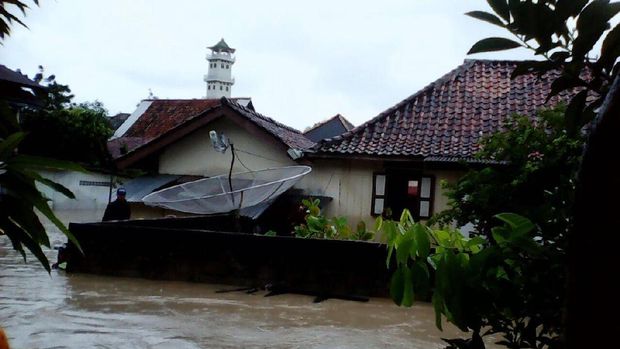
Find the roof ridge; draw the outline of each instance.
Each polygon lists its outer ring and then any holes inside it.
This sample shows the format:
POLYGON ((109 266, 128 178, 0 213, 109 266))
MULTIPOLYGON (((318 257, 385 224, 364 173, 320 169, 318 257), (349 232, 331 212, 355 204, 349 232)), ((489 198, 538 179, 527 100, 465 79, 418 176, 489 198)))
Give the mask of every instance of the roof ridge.
POLYGON ((328 118, 318 122, 311 126, 307 129, 303 131, 302 130, 303 134, 305 134, 327 123, 336 118, 341 117, 341 114, 337 113, 337 114, 328 118))
POLYGON ((303 133, 296 129, 284 124, 279 122, 274 119, 259 113, 244 106, 238 103, 232 99, 225 97, 221 98, 222 103, 242 110, 243 111, 251 114, 259 118, 283 128, 301 135, 303 135, 303 133))
POLYGON ((438 85, 445 83, 450 78, 459 76, 458 74, 470 68, 475 62, 466 60, 460 65, 450 71, 422 88, 413 94, 407 97, 396 104, 380 113, 376 116, 369 120, 340 135, 317 142, 313 149, 317 150, 323 146, 332 144, 350 137, 372 124, 381 120, 385 117, 389 116, 393 111, 398 109, 405 104, 424 94, 433 89, 438 85))
POLYGON ((470 62, 479 62, 500 63, 518 63, 530 61, 536 61, 531 59, 520 60, 500 59, 485 59, 469 58, 465 58, 463 63, 470 62))
MULTIPOLYGON (((142 99, 142 101, 214 101, 220 99, 218 98, 144 98, 146 99, 142 99)), ((232 97, 228 99, 234 100, 243 99, 251 99, 251 97, 232 97)))
POLYGON ((353 129, 355 126, 347 119, 342 115, 341 114, 337 114, 338 117, 343 124, 347 130, 353 129))

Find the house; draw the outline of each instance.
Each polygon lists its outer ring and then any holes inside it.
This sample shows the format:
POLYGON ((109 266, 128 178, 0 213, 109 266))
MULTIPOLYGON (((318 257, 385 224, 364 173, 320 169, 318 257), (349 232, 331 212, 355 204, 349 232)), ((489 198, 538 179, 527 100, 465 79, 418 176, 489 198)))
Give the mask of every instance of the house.
POLYGON ((14 71, 1 64, 0 66, 0 98, 3 100, 16 107, 30 106, 31 107, 40 107, 42 104, 41 97, 46 93, 46 88, 37 82, 30 79, 18 70, 14 71))
POLYGON ((304 136, 305 136, 314 142, 318 142, 322 140, 327 138, 331 138, 342 134, 354 128, 353 124, 352 124, 345 118, 342 115, 338 114, 328 119, 318 123, 310 127, 304 131, 304 136))
POLYGON ((118 114, 112 116, 108 116, 108 122, 112 130, 116 131, 128 118, 131 115, 128 113, 116 113, 118 114))
POLYGON ((568 96, 561 94, 545 103, 554 72, 541 77, 527 75, 509 79, 517 61, 466 60, 462 65, 368 121, 341 134, 315 142, 300 132, 256 112, 251 105, 243 105, 240 100, 229 98, 197 100, 152 100, 148 106, 139 107, 139 114, 125 129, 121 137, 114 140, 110 144, 127 142, 123 153, 117 152, 116 163, 120 168, 139 167, 159 174, 176 175, 211 176, 227 172, 231 155, 214 152, 209 140, 209 131, 214 130, 225 133, 235 145, 239 155, 234 170, 242 171, 297 164, 308 164, 314 169, 295 186, 307 195, 330 197, 333 201, 324 209, 327 215, 345 216, 352 225, 361 219, 370 225, 376 216, 389 211, 397 217, 404 208, 409 208, 416 219, 425 219, 447 207, 447 200, 440 185, 441 181, 454 182, 467 170, 465 164, 489 164, 493 161, 475 158, 481 138, 500 129, 509 116, 516 113, 534 116, 540 108, 552 106, 568 96), (304 152, 302 157, 293 156, 291 150, 304 152))
POLYGON ((329 209, 330 213, 364 220, 382 213, 389 208, 394 217, 398 217, 403 208, 409 208, 416 219, 425 219, 447 207, 447 199, 440 184, 442 181, 455 182, 466 170, 465 164, 489 164, 494 162, 475 158, 481 138, 500 130, 507 118, 516 113, 534 117, 538 109, 552 106, 567 98, 566 94, 555 96, 546 102, 551 82, 559 73, 551 72, 539 78, 532 74, 510 79, 517 61, 466 60, 462 65, 363 124, 339 136, 323 140, 306 152, 306 158, 313 163, 313 176, 322 178, 307 186, 310 191, 320 189, 314 186, 325 185, 325 195, 334 197, 334 202, 329 209))
MULTIPOLYGON (((294 165, 301 161, 294 158, 295 151, 311 148, 315 144, 298 131, 254 111, 251 101, 244 99, 223 97, 219 99, 167 100, 163 99, 144 101, 138 108, 140 113, 130 125, 120 126, 127 129, 122 136, 111 140, 108 145, 117 165, 120 169, 137 168, 160 175, 167 175, 170 181, 165 183, 156 175, 151 183, 141 180, 143 184, 140 190, 154 190, 182 177, 198 178, 218 175, 229 171, 232 159, 230 151, 223 154, 216 151, 211 144, 209 133, 214 130, 219 134, 225 134, 234 145, 236 158, 234 163, 233 172, 239 172, 294 165)), ((170 213, 135 205, 135 217, 150 217, 170 213)), ((132 194, 128 189, 128 197, 132 194)), ((131 121, 131 116, 126 123, 131 121)))

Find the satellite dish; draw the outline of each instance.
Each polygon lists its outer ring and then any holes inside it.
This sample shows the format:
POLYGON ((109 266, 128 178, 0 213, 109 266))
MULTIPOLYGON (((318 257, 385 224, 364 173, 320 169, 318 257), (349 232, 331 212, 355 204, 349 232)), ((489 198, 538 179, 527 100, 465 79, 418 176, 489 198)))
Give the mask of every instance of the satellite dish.
POLYGON ((293 186, 302 177, 311 172, 311 168, 307 166, 289 166, 285 167, 238 173, 230 175, 223 175, 202 179, 174 186, 146 195, 142 200, 146 205, 160 207, 183 212, 198 214, 207 214, 224 213, 257 205, 277 197, 293 186), (229 183, 232 183, 233 190, 230 190, 229 183))
POLYGON ((209 133, 210 138, 213 148, 217 151, 223 154, 230 145, 230 142, 228 138, 222 133, 218 138, 218 135, 216 131, 212 130, 209 133))

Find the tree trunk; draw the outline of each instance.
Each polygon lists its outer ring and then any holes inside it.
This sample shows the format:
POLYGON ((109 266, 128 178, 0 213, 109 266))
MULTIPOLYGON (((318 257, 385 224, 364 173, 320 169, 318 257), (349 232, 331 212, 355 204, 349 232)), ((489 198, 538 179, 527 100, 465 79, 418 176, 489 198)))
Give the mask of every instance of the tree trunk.
POLYGON ((566 339, 568 348, 599 348, 620 346, 616 336, 620 333, 620 175, 619 167, 620 153, 620 77, 616 77, 612 86, 594 122, 584 150, 582 164, 578 176, 575 203, 575 226, 569 237, 568 256, 569 262, 566 339))

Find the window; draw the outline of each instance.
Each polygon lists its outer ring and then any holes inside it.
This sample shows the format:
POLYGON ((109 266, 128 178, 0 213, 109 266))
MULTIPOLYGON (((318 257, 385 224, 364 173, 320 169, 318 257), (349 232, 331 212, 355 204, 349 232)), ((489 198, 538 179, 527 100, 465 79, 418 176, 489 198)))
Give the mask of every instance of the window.
POLYGON ((220 85, 220 90, 223 90, 223 86, 220 85))
POLYGON ((409 210, 415 219, 428 219, 432 214, 432 208, 434 179, 430 176, 421 175, 415 172, 398 170, 392 171, 387 170, 387 173, 375 173, 373 177, 373 185, 371 209, 371 215, 380 215, 384 214, 398 220, 404 208, 409 210))
POLYGON ((227 69, 229 69, 229 65, 227 63, 226 68, 227 69))
POLYGON ((227 85, 226 90, 227 91, 229 91, 229 87, 227 85))
POLYGON ((222 62, 221 67, 222 68, 224 68, 224 64, 222 62))
POLYGON ((383 173, 375 173, 373 177, 373 190, 371 210, 372 215, 380 215, 383 213, 385 204, 385 189, 386 175, 383 173))

